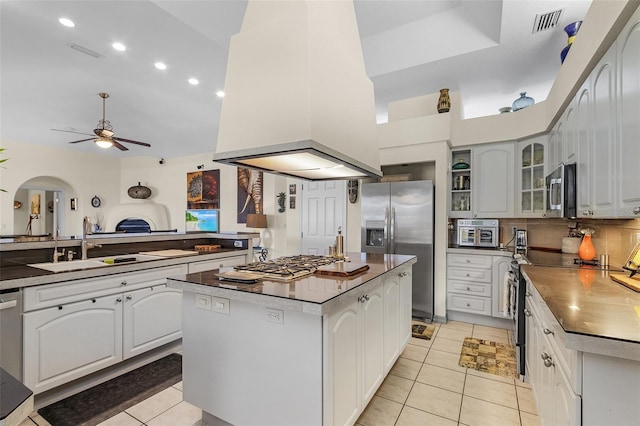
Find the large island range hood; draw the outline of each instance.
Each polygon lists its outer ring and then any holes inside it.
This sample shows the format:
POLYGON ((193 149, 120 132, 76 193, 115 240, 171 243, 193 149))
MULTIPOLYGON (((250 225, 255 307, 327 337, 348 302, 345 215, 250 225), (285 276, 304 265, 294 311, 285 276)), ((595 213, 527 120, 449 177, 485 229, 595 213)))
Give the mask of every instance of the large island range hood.
POLYGON ((353 3, 348 0, 282 1, 257 1, 249 0, 240 32, 231 38, 218 140, 213 161, 311 180, 349 179, 381 176, 373 89, 373 85, 366 74, 353 3))

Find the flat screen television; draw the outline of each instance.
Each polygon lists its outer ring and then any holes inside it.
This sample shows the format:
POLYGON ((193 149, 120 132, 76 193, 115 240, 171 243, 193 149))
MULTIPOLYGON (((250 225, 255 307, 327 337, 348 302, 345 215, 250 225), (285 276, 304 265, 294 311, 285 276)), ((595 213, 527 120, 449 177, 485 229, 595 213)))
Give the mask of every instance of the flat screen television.
POLYGON ((219 209, 190 209, 186 211, 186 232, 219 232, 219 209))

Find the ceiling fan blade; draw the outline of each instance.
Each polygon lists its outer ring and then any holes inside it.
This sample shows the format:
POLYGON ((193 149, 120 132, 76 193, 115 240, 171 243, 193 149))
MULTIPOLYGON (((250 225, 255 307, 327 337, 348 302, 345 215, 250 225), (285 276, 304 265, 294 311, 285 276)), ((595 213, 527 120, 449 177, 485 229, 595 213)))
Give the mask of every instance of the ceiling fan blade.
POLYGON ((141 142, 136 141, 128 139, 117 137, 113 137, 114 140, 117 140, 123 142, 135 144, 147 147, 150 147, 151 145, 147 143, 141 142))
POLYGON ((126 151, 129 149, 116 141, 114 139, 113 141, 113 146, 114 146, 122 151, 126 151))
POLYGON ((93 140, 96 138, 94 137, 91 138, 85 139, 68 142, 73 144, 76 143, 83 142, 93 140))
POLYGON ((66 130, 56 129, 51 129, 49 130, 55 131, 69 133, 79 134, 84 135, 92 136, 91 134, 80 132, 66 130))

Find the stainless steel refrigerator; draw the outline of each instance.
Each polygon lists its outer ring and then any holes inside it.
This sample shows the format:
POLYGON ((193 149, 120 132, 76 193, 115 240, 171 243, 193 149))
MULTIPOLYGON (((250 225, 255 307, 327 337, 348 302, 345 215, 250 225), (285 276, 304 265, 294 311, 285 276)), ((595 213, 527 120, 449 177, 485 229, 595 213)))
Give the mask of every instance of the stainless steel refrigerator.
POLYGON ((417 262, 413 267, 412 311, 414 317, 432 322, 434 309, 433 284, 433 243, 434 213, 434 189, 433 182, 429 180, 417 181, 374 183, 364 184, 362 188, 361 205, 361 250, 368 253, 407 254, 417 256, 417 262))

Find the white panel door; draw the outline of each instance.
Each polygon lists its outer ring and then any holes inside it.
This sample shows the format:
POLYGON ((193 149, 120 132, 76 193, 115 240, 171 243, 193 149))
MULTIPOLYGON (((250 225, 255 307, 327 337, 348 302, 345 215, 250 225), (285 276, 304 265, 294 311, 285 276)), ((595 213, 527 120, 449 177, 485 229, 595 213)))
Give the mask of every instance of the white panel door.
POLYGON ((116 363, 122 361, 122 295, 117 294, 25 313, 23 317, 24 325, 24 383, 36 394, 116 363))
POLYGON ((303 254, 328 255, 328 246, 335 244, 338 227, 342 227, 342 235, 346 236, 346 186, 345 181, 328 181, 324 182, 303 182, 302 187, 302 219, 301 223, 302 235, 301 249, 303 254))
POLYGON ((637 152, 640 145, 640 26, 640 11, 636 11, 632 19, 623 30, 618 41, 618 82, 619 152, 618 171, 619 175, 618 198, 619 215, 630 217, 640 217, 640 170, 637 152))
POLYGON ((161 285, 124 293, 124 300, 123 355, 125 359, 178 339, 182 336, 182 292, 177 289, 169 288, 165 285, 161 285))
POLYGON ((609 50, 595 69, 593 74, 593 111, 594 137, 592 147, 593 158, 594 162, 592 170, 592 192, 594 207, 594 217, 606 217, 613 214, 614 205, 614 185, 616 173, 614 165, 616 146, 616 120, 615 72, 614 74, 615 50, 609 50))

